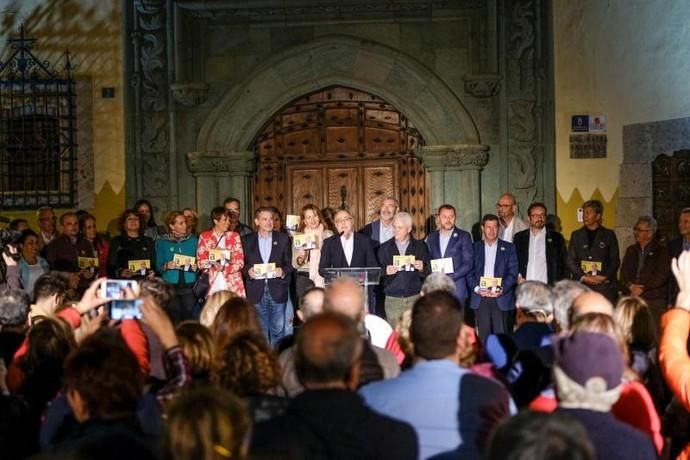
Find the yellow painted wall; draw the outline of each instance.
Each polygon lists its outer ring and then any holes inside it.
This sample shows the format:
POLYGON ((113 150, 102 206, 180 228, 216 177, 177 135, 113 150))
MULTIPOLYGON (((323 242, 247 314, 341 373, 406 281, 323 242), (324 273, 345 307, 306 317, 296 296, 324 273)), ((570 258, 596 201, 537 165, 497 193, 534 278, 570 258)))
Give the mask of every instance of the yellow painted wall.
MULTIPOLYGON (((0 35, 0 45, 4 48, 8 36, 16 36, 20 25, 24 23, 26 35, 37 39, 33 54, 54 64, 67 48, 76 67, 75 79, 90 81, 92 93, 90 113, 84 113, 78 109, 79 116, 91 116, 92 132, 85 136, 92 140, 94 159, 94 207, 85 209, 96 215, 99 230, 106 230, 109 224, 125 207, 124 123, 121 18, 120 0, 73 0, 61 2, 46 0, 0 0, 0 11, 2 15, 2 31, 0 35), (100 90, 104 87, 115 87, 115 98, 102 99, 100 90)), ((6 211, 0 213, 9 219, 24 218, 37 230, 36 214, 32 211, 6 211)), ((65 210, 55 210, 58 215, 65 210)))
POLYGON ((607 227, 614 228, 619 185, 619 169, 623 153, 623 125, 685 117, 690 116, 690 94, 687 90, 687 77, 690 73, 690 54, 687 43, 690 32, 690 5, 687 0, 554 0, 555 99, 557 212, 563 223, 563 233, 567 236, 578 227, 575 211, 585 199, 599 198, 605 205, 604 223, 607 227), (602 114, 607 115, 608 157, 604 159, 578 160, 569 158, 570 117, 577 114, 602 114))

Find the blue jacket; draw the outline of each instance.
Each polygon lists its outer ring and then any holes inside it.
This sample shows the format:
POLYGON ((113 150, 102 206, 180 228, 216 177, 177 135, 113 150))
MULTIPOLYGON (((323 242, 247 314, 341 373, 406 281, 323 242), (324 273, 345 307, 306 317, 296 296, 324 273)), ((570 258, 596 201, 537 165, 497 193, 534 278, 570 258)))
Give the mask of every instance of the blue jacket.
MULTIPOLYGON (((162 274, 163 280, 173 285, 177 284, 180 270, 167 270, 163 268, 165 264, 173 260, 175 254, 192 257, 196 257, 198 239, 196 235, 191 235, 180 241, 170 239, 165 235, 156 240, 156 271, 162 274)), ((196 271, 183 271, 184 284, 190 284, 195 282, 197 277, 196 271)))
MULTIPOLYGON (((498 277, 502 278, 501 286, 502 288, 502 295, 496 298, 498 306, 501 310, 506 311, 514 309, 514 288, 517 280, 518 272, 518 261, 514 244, 499 239, 496 244, 498 244, 494 269, 494 277, 498 277)), ((485 242, 482 240, 474 243, 474 263, 472 272, 468 278, 471 295, 471 300, 470 307, 478 310, 481 299, 479 295, 474 292, 474 288, 479 285, 480 278, 484 275, 485 257, 485 242)))
POLYGON ((440 235, 438 231, 430 233, 426 242, 430 255, 430 259, 453 258, 454 273, 448 275, 454 280, 456 287, 455 294, 459 301, 464 302, 468 296, 467 283, 467 277, 473 269, 473 254, 474 254, 471 237, 469 233, 456 227, 454 227, 446 249, 445 254, 441 254, 440 243, 440 235))

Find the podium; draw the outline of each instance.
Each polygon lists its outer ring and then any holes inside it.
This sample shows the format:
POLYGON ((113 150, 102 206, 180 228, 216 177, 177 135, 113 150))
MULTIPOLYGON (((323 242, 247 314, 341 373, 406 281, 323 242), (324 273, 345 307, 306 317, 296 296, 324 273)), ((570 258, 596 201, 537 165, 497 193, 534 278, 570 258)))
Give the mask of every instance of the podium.
POLYGON ((381 267, 345 267, 341 268, 324 268, 324 281, 327 288, 332 282, 341 277, 347 276, 353 279, 363 287, 365 304, 368 312, 371 309, 369 300, 370 290, 380 282, 381 267))

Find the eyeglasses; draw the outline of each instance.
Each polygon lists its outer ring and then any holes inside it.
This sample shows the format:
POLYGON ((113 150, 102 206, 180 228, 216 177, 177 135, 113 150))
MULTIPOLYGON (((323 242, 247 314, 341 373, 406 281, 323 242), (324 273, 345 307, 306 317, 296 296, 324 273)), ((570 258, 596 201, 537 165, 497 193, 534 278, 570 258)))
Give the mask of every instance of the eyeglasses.
POLYGON ((513 206, 513 204, 505 204, 497 203, 496 206, 498 208, 509 208, 513 206))
POLYGON ((352 220, 354 218, 350 217, 346 217, 348 218, 344 218, 336 219, 335 222, 337 224, 344 223, 352 220))
POLYGON ((538 213, 534 213, 529 216, 531 218, 545 218, 546 216, 546 214, 538 213))

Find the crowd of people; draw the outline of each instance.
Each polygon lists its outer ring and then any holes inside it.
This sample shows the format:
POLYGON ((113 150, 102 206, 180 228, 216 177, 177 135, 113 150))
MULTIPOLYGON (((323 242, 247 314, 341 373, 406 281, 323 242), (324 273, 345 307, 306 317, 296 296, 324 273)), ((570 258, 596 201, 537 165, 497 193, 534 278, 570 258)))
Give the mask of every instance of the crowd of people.
POLYGON ((189 208, 168 213, 164 227, 156 224, 152 204, 142 199, 119 216, 120 234, 110 239, 97 231, 96 218, 85 211, 65 212, 58 218, 50 207, 38 210, 38 231, 19 219, 1 236, 0 282, 0 458, 102 458, 403 459, 619 459, 690 458, 690 392, 688 344, 690 312, 690 207, 679 218, 680 239, 667 242, 656 239, 656 220, 642 215, 633 228, 636 243, 625 250, 621 264, 616 234, 602 225, 603 207, 596 199, 583 203, 583 226, 566 239, 547 223, 547 206, 536 201, 527 207, 527 223, 519 218, 515 197, 506 193, 497 200, 496 213, 482 216, 479 239, 456 225, 456 207, 444 203, 432 217, 433 227, 423 239, 416 239, 411 214, 400 210, 395 198, 383 199, 377 218, 358 230, 350 211, 304 206, 296 220, 271 207, 258 207, 251 227, 240 221, 240 201, 231 197, 210 212, 211 227, 198 233, 197 211, 189 208), (124 317, 113 314, 119 304, 130 306, 124 317))

